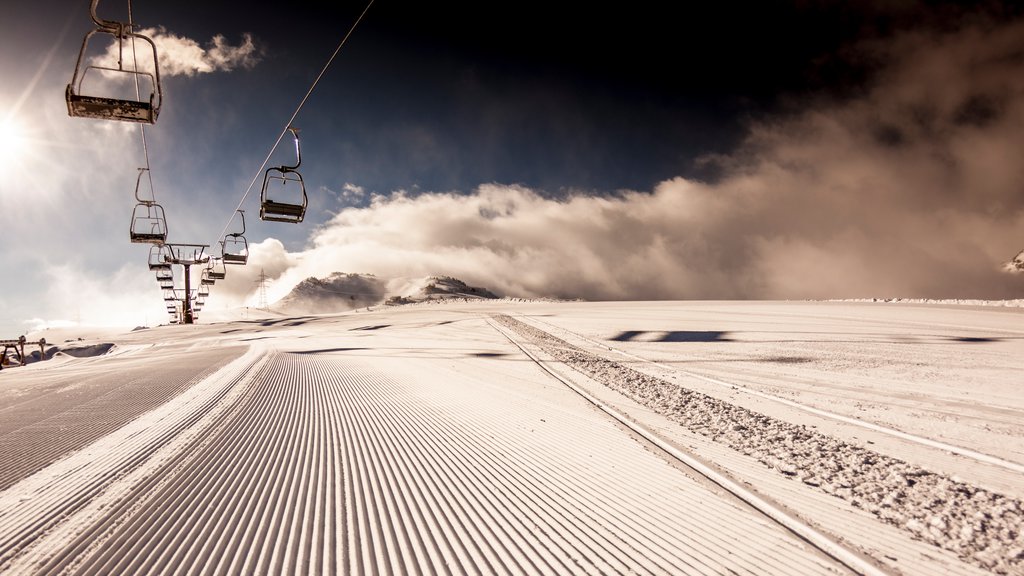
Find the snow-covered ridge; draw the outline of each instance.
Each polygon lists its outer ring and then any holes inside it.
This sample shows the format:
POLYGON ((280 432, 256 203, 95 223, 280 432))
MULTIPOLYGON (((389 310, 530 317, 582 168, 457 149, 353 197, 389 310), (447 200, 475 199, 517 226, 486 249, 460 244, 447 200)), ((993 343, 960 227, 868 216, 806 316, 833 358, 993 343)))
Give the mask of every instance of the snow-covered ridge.
POLYGON ((291 313, 317 313, 340 312, 382 304, 403 304, 442 299, 497 299, 498 295, 485 288, 467 285, 464 281, 448 276, 430 276, 422 278, 406 278, 384 279, 372 274, 364 274, 335 272, 324 278, 310 277, 296 285, 290 293, 273 307, 291 313))
POLYGON ((936 304, 955 305, 978 306, 1007 307, 1024 307, 1024 299, 994 300, 972 299, 932 299, 910 298, 865 298, 861 299, 836 299, 824 300, 830 302, 872 302, 914 304, 936 304))

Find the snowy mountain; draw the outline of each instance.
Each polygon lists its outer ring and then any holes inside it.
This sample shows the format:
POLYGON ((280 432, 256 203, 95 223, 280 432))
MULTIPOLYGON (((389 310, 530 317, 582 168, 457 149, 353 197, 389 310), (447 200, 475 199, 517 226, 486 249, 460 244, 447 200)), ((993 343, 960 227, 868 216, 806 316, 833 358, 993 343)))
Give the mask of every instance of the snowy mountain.
POLYGON ((296 285, 290 293, 279 301, 274 308, 291 313, 320 313, 339 312, 381 304, 397 305, 439 299, 461 298, 466 299, 497 299, 497 295, 485 288, 470 286, 458 279, 445 276, 432 276, 414 279, 402 278, 386 280, 371 274, 362 274, 336 272, 325 278, 308 278, 296 285))
POLYGON ((444 276, 432 276, 414 280, 395 281, 391 284, 393 291, 386 302, 390 305, 406 304, 431 300, 459 299, 496 299, 500 297, 485 288, 470 286, 456 278, 444 276))
POLYGON ((356 274, 336 272, 325 278, 307 278, 295 286, 290 293, 276 303, 273 308, 292 313, 318 313, 339 312, 374 305, 383 301, 387 295, 385 282, 371 274, 356 274))

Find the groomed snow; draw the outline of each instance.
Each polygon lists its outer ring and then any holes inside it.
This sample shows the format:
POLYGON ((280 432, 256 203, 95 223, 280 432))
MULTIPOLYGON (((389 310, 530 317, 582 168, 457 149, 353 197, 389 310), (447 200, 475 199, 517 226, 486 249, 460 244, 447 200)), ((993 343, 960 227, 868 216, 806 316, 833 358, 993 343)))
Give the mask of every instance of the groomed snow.
POLYGON ((451 300, 327 315, 255 318, 189 326, 164 326, 67 343, 84 349, 113 343, 107 354, 80 358, 65 356, 0 373, 0 574, 252 573, 701 574, 1024 574, 1024 394, 1024 308, 890 302, 539 302, 451 300))

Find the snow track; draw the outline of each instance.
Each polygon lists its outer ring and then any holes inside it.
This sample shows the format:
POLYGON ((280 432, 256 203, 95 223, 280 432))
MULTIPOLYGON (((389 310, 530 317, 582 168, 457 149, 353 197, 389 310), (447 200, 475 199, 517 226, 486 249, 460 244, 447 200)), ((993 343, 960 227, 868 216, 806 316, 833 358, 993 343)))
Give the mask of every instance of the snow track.
POLYGON ((68 365, 55 369, 6 376, 18 379, 19 390, 0 397, 0 463, 0 490, 6 489, 19 480, 60 458, 123 426, 141 414, 162 404, 212 373, 245 350, 241 345, 176 354, 156 362, 140 362, 128 355, 90 358, 89 374, 83 377, 80 367, 68 365))
MULTIPOLYGON (((846 500, 877 515, 880 520, 900 526, 913 537, 945 549, 980 566, 1002 573, 1017 571, 1024 554, 1017 539, 1024 524, 1024 504, 1019 500, 928 471, 885 455, 832 438, 810 428, 781 421, 689 389, 673 381, 662 380, 570 344, 534 326, 499 314, 494 320, 530 340, 553 358, 683 426, 685 430, 755 459, 786 476, 846 500)), ((786 503, 797 508, 823 510, 804 494, 794 498, 793 491, 763 477, 754 485, 778 497, 786 493, 786 503)), ((893 545, 864 530, 866 547, 880 560, 893 545)), ((937 553, 923 550, 906 554, 914 548, 901 545, 904 559, 918 557, 926 566, 937 553)), ((716 447, 705 447, 709 453, 716 453, 716 466, 737 459, 716 447)), ((932 448, 937 444, 909 435, 900 435, 900 439, 932 448)), ((1008 476, 1007 483, 1015 482, 1016 471, 998 466, 997 473, 1008 476)), ((836 521, 834 512, 812 519, 832 524, 836 521)), ((749 475, 750 467, 733 463, 726 470, 744 470, 749 475)), ((831 528, 837 533, 853 533, 845 524, 831 528)), ((583 337, 583 341, 608 351, 606 347, 583 337)), ((957 451, 956 456, 972 456, 968 451, 957 451)), ((689 435, 670 431, 671 436, 685 437, 689 435)), ((693 446, 694 437, 686 439, 693 446)))
POLYGON ((335 355, 281 353, 272 358, 211 428, 129 497, 43 567, 38 573, 112 574, 117 573, 178 574, 470 574, 721 573, 832 574, 846 570, 759 515, 710 491, 652 454, 594 409, 569 410, 542 397, 528 400, 497 387, 462 380, 443 390, 386 374, 359 362, 335 355), (607 451, 593 453, 574 449, 572 438, 597 435, 607 451))
POLYGON ((65 543, 59 538, 51 538, 61 528, 75 523, 76 514, 90 516, 85 511, 91 503, 105 493, 118 492, 118 480, 145 466, 146 462, 195 424, 214 408, 258 360, 258 355, 250 352, 183 392, 173 401, 151 410, 125 426, 71 455, 22 480, 0 494, 0 572, 35 573, 31 558, 38 556, 35 547, 63 549, 65 543), (29 567, 11 568, 19 562, 27 562, 29 567))

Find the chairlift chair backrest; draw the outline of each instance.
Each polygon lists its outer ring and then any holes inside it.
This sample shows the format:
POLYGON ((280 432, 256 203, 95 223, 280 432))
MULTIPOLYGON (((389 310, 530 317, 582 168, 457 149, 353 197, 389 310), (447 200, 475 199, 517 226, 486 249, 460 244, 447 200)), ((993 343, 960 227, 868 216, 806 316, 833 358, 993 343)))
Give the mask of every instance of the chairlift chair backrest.
POLYGON ((301 152, 298 135, 298 129, 289 127, 294 139, 296 151, 297 161, 294 166, 284 166, 268 168, 265 172, 261 196, 261 204, 260 219, 266 221, 274 221, 292 223, 299 223, 303 220, 308 201, 302 177, 297 171, 301 163, 301 152), (295 198, 299 201, 282 201, 282 198, 295 198))
POLYGON ((96 28, 88 32, 83 41, 72 79, 66 89, 66 101, 69 116, 148 123, 156 123, 162 101, 158 57, 155 43, 149 37, 132 31, 132 25, 98 18, 96 11, 99 0, 92 0, 90 12, 96 28), (118 74, 131 80, 133 85, 138 89, 140 77, 148 79, 151 90, 148 100, 122 98, 82 94, 82 82, 89 71, 95 71, 118 74), (117 43, 118 61, 116 67, 84 63, 90 40, 97 34, 113 36, 117 43), (153 73, 142 71, 138 68, 134 53, 136 39, 145 43, 152 53, 153 73), (132 68, 125 67, 125 44, 130 41, 132 68))

